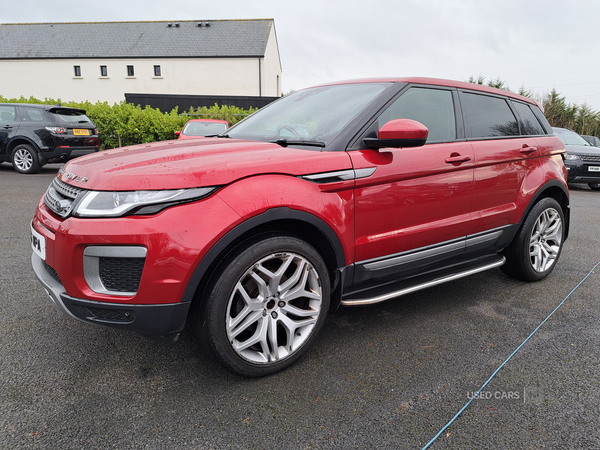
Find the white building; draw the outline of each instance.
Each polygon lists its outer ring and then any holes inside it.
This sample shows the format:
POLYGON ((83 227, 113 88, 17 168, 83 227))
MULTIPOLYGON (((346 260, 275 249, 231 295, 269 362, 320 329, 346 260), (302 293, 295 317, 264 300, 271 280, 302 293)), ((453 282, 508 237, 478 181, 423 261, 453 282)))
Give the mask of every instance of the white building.
POLYGON ((60 99, 64 101, 107 101, 111 104, 125 99, 126 93, 208 95, 279 97, 281 93, 281 67, 277 39, 273 19, 239 20, 65 23, 0 24, 0 95, 9 98, 28 97, 60 99))

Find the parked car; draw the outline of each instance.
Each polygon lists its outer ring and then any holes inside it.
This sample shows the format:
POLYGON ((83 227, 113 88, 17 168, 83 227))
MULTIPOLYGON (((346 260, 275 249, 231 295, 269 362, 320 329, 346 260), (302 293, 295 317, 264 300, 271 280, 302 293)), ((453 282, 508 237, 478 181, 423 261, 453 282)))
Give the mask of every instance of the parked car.
POLYGON ((64 162, 80 156, 99 151, 98 130, 94 124, 85 114, 85 110, 70 108, 57 105, 19 104, 0 104, 0 162, 9 161, 18 172, 26 174, 38 173, 44 164, 58 162, 64 162))
POLYGON ((581 135, 589 144, 596 147, 600 147, 600 138, 599 138, 595 136, 585 135, 581 135))
POLYGON ((214 136, 225 132, 229 126, 228 122, 223 120, 203 119, 192 119, 187 122, 181 131, 176 131, 175 133, 178 139, 195 138, 199 137, 214 136))
POLYGON ((564 128, 554 127, 553 131, 563 142, 566 148, 565 164, 568 171, 568 176, 567 181, 570 183, 586 183, 592 190, 600 190, 600 148, 590 145, 583 137, 571 130, 564 128))
POLYGON ((267 375, 288 367, 305 353, 325 324, 326 315, 340 306, 369 305, 496 267, 517 278, 529 281, 544 279, 556 265, 569 231, 569 199, 563 155, 565 150, 534 101, 506 91, 468 83, 422 78, 392 78, 335 83, 301 90, 268 105, 218 137, 179 143, 159 142, 101 152, 103 157, 87 156, 67 163, 54 179, 39 204, 32 223, 32 265, 37 276, 57 306, 72 317, 88 323, 130 330, 167 342, 176 341, 186 322, 219 362, 235 373, 253 377, 267 375))

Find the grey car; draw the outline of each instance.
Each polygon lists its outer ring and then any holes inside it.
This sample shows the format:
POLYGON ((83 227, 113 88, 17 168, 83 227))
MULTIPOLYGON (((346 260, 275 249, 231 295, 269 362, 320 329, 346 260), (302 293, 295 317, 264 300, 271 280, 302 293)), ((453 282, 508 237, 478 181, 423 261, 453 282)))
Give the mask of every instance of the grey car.
POLYGON ((589 144, 593 146, 600 147, 600 138, 596 137, 598 136, 585 135, 581 135, 589 144))

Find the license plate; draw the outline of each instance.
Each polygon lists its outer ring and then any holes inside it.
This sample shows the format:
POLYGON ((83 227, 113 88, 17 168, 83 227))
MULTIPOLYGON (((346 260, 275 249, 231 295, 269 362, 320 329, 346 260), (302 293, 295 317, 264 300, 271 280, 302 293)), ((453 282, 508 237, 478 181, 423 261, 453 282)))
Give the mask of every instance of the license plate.
POLYGON ((73 133, 74 135, 89 136, 90 134, 90 130, 86 129, 73 129, 73 133))
POLYGON ((600 172, 600 166, 589 166, 588 169, 588 171, 596 172, 600 172))
POLYGON ((46 246, 45 237, 40 234, 31 226, 31 243, 34 253, 44 260, 46 259, 46 246))

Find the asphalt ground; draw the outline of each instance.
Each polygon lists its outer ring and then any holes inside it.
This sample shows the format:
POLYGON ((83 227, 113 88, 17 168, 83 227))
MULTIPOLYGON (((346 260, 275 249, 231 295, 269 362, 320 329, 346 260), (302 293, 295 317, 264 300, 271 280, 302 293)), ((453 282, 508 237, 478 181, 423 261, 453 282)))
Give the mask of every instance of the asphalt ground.
POLYGON ((496 269, 373 306, 341 309, 329 318, 323 333, 306 356, 286 371, 263 379, 245 379, 226 372, 199 349, 188 333, 174 346, 157 343, 136 334, 79 323, 59 311, 48 298, 30 267, 30 222, 37 203, 59 166, 46 166, 39 175, 19 175, 6 163, 0 165, 0 449, 353 449, 422 449, 448 424, 498 368, 567 296, 567 300, 499 371, 463 411, 428 448, 435 449, 600 449, 600 353, 599 266, 573 291, 600 260, 600 194, 582 186, 571 187, 572 229, 556 269, 546 280, 532 284, 512 280, 496 269))

